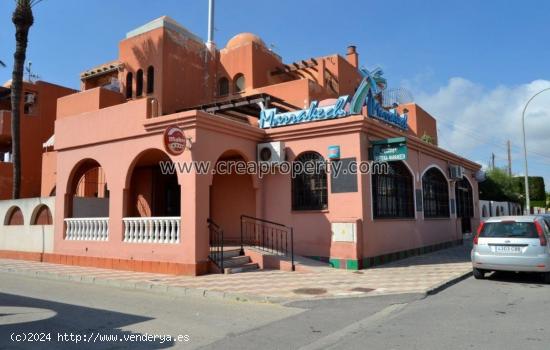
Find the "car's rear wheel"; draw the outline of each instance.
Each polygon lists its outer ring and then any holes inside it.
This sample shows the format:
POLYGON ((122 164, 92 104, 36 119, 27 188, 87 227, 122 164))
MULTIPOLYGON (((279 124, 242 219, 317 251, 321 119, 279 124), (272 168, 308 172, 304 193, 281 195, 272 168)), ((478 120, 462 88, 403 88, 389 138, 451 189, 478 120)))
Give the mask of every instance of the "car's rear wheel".
POLYGON ((485 277, 485 272, 486 271, 482 270, 476 268, 473 268, 473 275, 475 279, 484 279, 485 277))
POLYGON ((545 284, 550 284, 550 272, 546 272, 542 274, 542 279, 545 284))

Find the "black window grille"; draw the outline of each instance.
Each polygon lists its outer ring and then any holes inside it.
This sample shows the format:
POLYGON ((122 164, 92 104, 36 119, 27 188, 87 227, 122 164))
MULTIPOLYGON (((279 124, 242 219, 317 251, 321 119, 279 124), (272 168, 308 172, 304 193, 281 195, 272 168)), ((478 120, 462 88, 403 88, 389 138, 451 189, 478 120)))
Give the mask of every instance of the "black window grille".
POLYGON ((292 209, 297 211, 302 210, 323 210, 328 208, 328 197, 326 164, 323 157, 319 154, 315 152, 305 152, 295 159, 295 162, 300 162, 305 171, 299 171, 292 180, 292 209))
POLYGON ((143 92, 143 70, 141 69, 139 69, 136 74, 136 96, 138 97, 142 96, 143 92))
POLYGON ((128 72, 126 78, 126 98, 131 100, 133 91, 132 92, 133 86, 133 74, 132 72, 128 72))
POLYGON ((463 179, 455 183, 455 196, 457 204, 457 216, 463 218, 470 218, 474 216, 473 203, 473 197, 472 188, 469 182, 465 177, 463 179))
POLYGON ((146 89, 147 94, 151 94, 154 93, 154 68, 153 66, 149 66, 147 70, 147 91, 146 89))
POLYGON ((221 96, 227 96, 229 93, 229 80, 225 77, 223 77, 219 79, 218 86, 218 95, 221 96))
POLYGON ((448 183, 443 173, 436 168, 431 168, 422 177, 423 198, 424 216, 426 218, 444 218, 450 216, 449 205, 449 194, 448 183))
POLYGON ((373 217, 390 219, 394 218, 398 219, 405 218, 414 218, 414 202, 413 177, 403 162, 388 162, 388 172, 384 174, 372 174, 373 217))

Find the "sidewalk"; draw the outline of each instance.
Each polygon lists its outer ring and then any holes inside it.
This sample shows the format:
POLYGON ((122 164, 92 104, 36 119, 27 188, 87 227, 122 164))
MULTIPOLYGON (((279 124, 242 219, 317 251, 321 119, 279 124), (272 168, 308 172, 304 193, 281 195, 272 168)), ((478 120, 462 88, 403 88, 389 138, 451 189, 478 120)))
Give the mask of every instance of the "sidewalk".
POLYGON ((471 273, 470 246, 467 244, 420 256, 413 257, 373 268, 358 271, 342 270, 330 268, 318 268, 311 272, 288 272, 276 270, 267 270, 227 275, 210 275, 195 277, 166 275, 123 271, 16 260, 0 259, 0 272, 22 274, 40 278, 67 280, 85 283, 91 283, 131 289, 147 290, 181 296, 186 295, 225 298, 242 301, 265 301, 278 302, 294 300, 406 293, 420 293, 429 294, 438 290, 447 284, 465 277, 471 273))

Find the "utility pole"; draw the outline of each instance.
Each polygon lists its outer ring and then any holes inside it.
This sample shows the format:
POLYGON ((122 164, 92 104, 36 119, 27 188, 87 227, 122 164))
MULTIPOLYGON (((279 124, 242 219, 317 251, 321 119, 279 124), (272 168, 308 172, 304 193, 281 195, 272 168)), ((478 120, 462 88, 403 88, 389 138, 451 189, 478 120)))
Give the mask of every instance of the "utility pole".
POLYGON ((491 160, 491 166, 494 171, 495 168, 495 155, 496 154, 492 153, 491 160))
POLYGON ((509 139, 507 142, 507 147, 508 165, 508 174, 511 178, 512 174, 512 167, 511 150, 511 142, 509 139))

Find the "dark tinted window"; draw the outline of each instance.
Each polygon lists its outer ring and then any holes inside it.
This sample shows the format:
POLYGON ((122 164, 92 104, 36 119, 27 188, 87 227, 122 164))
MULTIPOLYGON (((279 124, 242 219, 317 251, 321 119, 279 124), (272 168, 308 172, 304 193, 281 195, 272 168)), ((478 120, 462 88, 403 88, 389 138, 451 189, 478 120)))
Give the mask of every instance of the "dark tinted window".
POLYGON ((480 237, 495 238, 519 237, 520 238, 538 238, 538 234, 534 223, 530 222, 498 222, 494 223, 485 223, 482 232, 480 233, 480 237))

